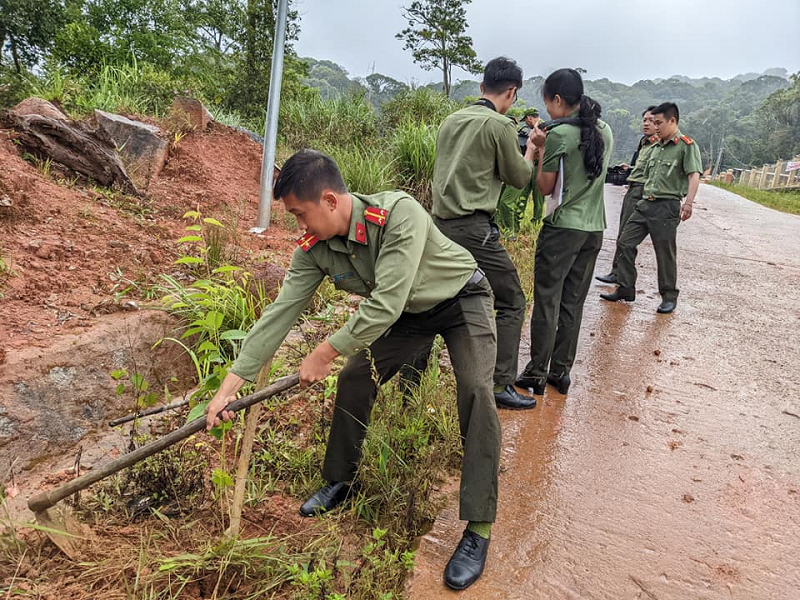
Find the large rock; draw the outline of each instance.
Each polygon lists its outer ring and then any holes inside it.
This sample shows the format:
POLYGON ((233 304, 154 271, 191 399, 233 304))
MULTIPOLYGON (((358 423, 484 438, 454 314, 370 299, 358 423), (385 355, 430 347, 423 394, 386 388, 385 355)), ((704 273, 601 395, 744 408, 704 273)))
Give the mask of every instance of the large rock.
POLYGON ((158 127, 129 119, 123 116, 108 113, 95 109, 95 116, 99 127, 110 136, 119 150, 128 174, 140 189, 148 186, 152 179, 158 175, 166 162, 168 151, 168 143, 159 137, 160 131, 158 127))
POLYGON ((192 129, 205 130, 214 118, 201 102, 195 99, 188 97, 177 97, 173 102, 171 109, 172 120, 183 126, 187 126, 192 129))
POLYGON ((29 97, 17 104, 12 111, 20 117, 30 115, 37 115, 57 120, 67 121, 67 117, 55 106, 51 103, 41 98, 33 97, 29 97))

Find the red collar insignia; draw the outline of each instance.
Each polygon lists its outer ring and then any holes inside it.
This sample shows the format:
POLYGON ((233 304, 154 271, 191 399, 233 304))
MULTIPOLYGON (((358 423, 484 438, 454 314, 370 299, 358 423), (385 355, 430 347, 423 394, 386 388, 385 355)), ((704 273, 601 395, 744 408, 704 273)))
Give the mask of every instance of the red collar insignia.
POLYGON ((306 234, 299 238, 297 241, 298 246, 305 252, 307 252, 320 240, 315 236, 306 232, 306 234))
POLYGON ((386 219, 388 216, 388 211, 385 209, 374 207, 368 207, 365 211, 364 215, 366 220, 370 222, 378 225, 382 227, 385 225, 386 219))
POLYGON ((356 241, 362 244, 366 244, 367 242, 366 233, 366 229, 364 224, 360 222, 356 222, 355 227, 355 237, 356 241))

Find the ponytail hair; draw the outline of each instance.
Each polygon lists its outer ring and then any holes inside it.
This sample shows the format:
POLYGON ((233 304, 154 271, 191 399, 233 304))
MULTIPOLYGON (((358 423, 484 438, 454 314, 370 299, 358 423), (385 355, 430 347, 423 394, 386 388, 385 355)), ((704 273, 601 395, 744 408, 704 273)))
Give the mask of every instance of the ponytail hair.
POLYGON ((600 104, 584 94, 584 88, 582 79, 579 73, 573 69, 559 69, 546 78, 543 88, 543 97, 548 100, 552 100, 556 95, 560 96, 569 107, 578 107, 577 125, 581 128, 581 141, 579 147, 589 180, 594 180, 602 175, 605 146, 602 135, 597 125, 602 111, 600 104))

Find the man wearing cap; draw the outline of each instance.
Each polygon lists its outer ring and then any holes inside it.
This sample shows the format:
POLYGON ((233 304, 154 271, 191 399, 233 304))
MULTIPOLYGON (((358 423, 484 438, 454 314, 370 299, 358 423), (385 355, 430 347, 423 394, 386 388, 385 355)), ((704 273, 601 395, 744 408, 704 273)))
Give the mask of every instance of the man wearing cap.
POLYGON ((618 288, 612 293, 599 295, 603 299, 609 301, 634 301, 637 275, 635 264, 638 246, 649 233, 656 255, 659 289, 662 300, 656 312, 664 314, 673 312, 676 308, 679 291, 677 287, 676 237, 678 224, 689 219, 692 214, 693 203, 698 189, 702 164, 699 148, 692 139, 682 134, 678 128, 679 112, 677 105, 669 102, 660 105, 652 110, 654 129, 660 140, 654 143, 647 158, 646 177, 643 189, 643 199, 639 201, 618 242, 618 288))
POLYGON ((513 61, 503 56, 487 62, 481 87, 482 96, 475 104, 455 112, 444 120, 438 132, 432 188, 432 210, 436 224, 445 235, 471 252, 480 267, 486 274, 495 296, 497 339, 497 355, 494 367, 494 396, 498 407, 516 409, 534 408, 536 403, 533 397, 521 394, 512 386, 516 378, 521 333, 525 312, 525 298, 516 268, 500 242, 500 231, 494 220, 502 183, 521 189, 530 184, 535 147, 529 140, 524 158, 520 153, 515 125, 504 116, 517 99, 517 90, 522 87, 522 69, 513 61))
POLYGON ((646 178, 646 168, 648 164, 648 157, 653 145, 659 139, 655 134, 652 111, 656 106, 650 106, 642 113, 642 129, 643 135, 630 163, 633 168, 628 177, 628 189, 623 199, 617 237, 617 244, 611 270, 608 274, 594 277, 599 281, 611 284, 617 283, 617 268, 620 252, 619 242, 626 223, 634 211, 637 204, 642 198, 643 189, 646 178))
POLYGON ((301 514, 308 517, 331 510, 347 498, 361 457, 362 445, 379 385, 391 378, 410 357, 431 344, 437 333, 445 339, 454 372, 463 454, 459 517, 469 523, 445 570, 445 584, 455 589, 465 589, 480 577, 485 563, 491 529, 496 513, 500 443, 500 428, 492 387, 496 342, 492 290, 471 254, 442 234, 419 202, 404 192, 392 191, 367 196, 348 192, 335 161, 320 152, 305 149, 288 159, 274 185, 274 193, 307 233, 301 237, 277 299, 267 307, 244 340, 239 355, 207 409, 208 429, 233 416, 224 410, 245 381, 253 381, 263 365, 271 358, 327 276, 337 288, 364 297, 346 324, 318 346, 302 361, 299 371, 301 387, 327 378, 334 358, 344 355, 350 357, 338 377, 335 405, 322 474, 327 483, 300 507, 301 514))

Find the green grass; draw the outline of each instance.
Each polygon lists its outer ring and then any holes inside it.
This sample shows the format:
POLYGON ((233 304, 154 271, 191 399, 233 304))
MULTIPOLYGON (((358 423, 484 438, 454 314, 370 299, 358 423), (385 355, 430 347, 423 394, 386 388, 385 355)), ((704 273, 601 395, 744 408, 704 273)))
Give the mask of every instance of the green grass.
POLYGON ((371 194, 396 188, 394 164, 387 151, 377 148, 372 148, 358 144, 350 144, 345 146, 340 145, 332 146, 322 146, 318 148, 333 158, 339 167, 346 185, 350 191, 363 194, 371 194))
POLYGON ((736 184, 727 184, 720 182, 709 182, 710 184, 741 196, 747 199, 770 208, 791 214, 800 215, 800 190, 762 190, 736 184))

